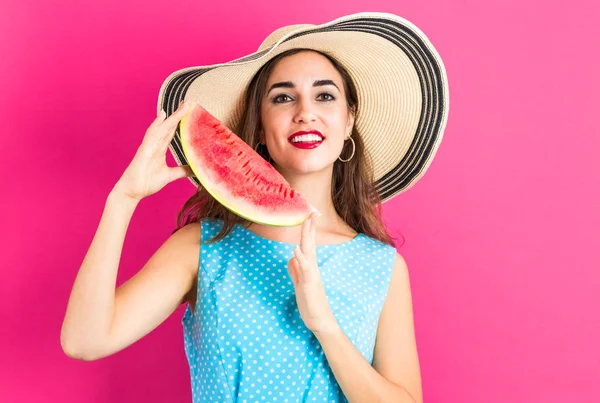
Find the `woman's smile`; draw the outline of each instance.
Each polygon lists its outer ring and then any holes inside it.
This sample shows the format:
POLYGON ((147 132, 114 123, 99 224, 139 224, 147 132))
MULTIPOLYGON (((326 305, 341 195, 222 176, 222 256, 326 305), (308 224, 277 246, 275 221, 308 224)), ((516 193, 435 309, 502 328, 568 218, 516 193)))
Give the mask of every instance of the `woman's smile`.
POLYGON ((303 149, 312 149, 316 148, 321 145, 325 138, 319 131, 315 130, 308 130, 306 131, 299 131, 293 134, 288 138, 288 142, 295 147, 303 149))

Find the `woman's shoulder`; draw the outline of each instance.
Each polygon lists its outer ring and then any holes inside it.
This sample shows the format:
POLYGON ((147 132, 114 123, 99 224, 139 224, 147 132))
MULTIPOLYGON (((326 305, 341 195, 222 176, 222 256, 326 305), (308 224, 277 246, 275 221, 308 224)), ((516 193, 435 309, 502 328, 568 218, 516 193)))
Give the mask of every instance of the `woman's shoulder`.
POLYGON ((197 263, 197 259, 199 255, 202 235, 201 232, 201 224, 198 222, 192 222, 176 230, 170 237, 173 242, 170 242, 173 250, 171 252, 176 256, 185 256, 189 261, 187 266, 194 270, 197 263))
POLYGON ((198 221, 194 222, 191 222, 177 229, 171 236, 176 237, 183 239, 187 239, 200 236, 202 234, 200 233, 201 223, 198 221))

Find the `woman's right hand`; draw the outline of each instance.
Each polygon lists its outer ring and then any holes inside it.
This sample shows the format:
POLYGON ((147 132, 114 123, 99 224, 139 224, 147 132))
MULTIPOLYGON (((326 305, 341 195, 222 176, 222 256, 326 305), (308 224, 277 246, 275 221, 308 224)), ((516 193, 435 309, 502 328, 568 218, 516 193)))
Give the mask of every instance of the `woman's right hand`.
POLYGON ((165 120, 165 113, 161 112, 148 128, 142 141, 133 159, 115 186, 113 191, 117 191, 134 200, 138 201, 145 197, 157 192, 169 183, 181 178, 193 176, 193 172, 188 165, 173 167, 169 167, 166 163, 166 151, 180 121, 190 108, 190 102, 183 102, 176 111, 165 120))

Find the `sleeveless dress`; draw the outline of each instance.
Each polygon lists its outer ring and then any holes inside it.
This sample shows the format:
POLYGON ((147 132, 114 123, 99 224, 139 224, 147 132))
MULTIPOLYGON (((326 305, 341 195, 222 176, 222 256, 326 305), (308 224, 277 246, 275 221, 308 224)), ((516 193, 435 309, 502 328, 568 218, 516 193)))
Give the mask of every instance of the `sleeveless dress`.
MULTIPOLYGON (((240 224, 235 224, 233 231, 214 245, 205 243, 218 233, 223 224, 221 220, 209 218, 201 222, 202 243, 200 253, 196 307, 193 312, 188 305, 183 315, 184 347, 190 371, 193 402, 348 402, 338 384, 316 337, 303 323, 296 303, 293 284, 287 269, 288 262, 293 256, 294 244, 270 240, 255 234, 240 224)), ((367 361, 372 364, 378 319, 386 297, 396 254, 396 248, 359 233, 354 239, 341 244, 317 245, 317 263, 331 309, 342 330, 367 361)))

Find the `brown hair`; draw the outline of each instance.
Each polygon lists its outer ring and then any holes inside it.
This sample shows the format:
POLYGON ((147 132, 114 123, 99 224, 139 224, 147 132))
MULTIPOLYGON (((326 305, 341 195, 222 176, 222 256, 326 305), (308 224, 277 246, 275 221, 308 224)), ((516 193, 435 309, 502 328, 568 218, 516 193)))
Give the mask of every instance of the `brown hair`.
MULTIPOLYGON (((360 135, 355 124, 351 132, 355 143, 355 154, 349 162, 344 163, 338 160, 334 162, 331 194, 334 207, 341 218, 356 231, 395 247, 391 236, 387 232, 381 218, 381 200, 375 188, 372 169, 360 135)), ((276 56, 267 62, 253 77, 246 92, 244 112, 238 126, 234 132, 251 147, 255 147, 260 142, 259 133, 261 129, 261 104, 266 88, 267 81, 278 61, 285 57, 304 51, 313 51, 327 57, 341 75, 350 113, 359 113, 357 92, 354 82, 345 68, 336 60, 328 54, 310 49, 291 49, 276 56)), ((222 230, 209 242, 217 242, 230 233, 236 222, 248 228, 251 222, 233 213, 218 202, 200 185, 194 195, 187 200, 178 216, 176 231, 186 225, 204 218, 218 218, 223 220, 222 230)), ((266 161, 271 161, 266 145, 260 145, 257 151, 266 161)), ((348 159, 352 151, 350 145, 342 150, 342 159, 348 159)))

